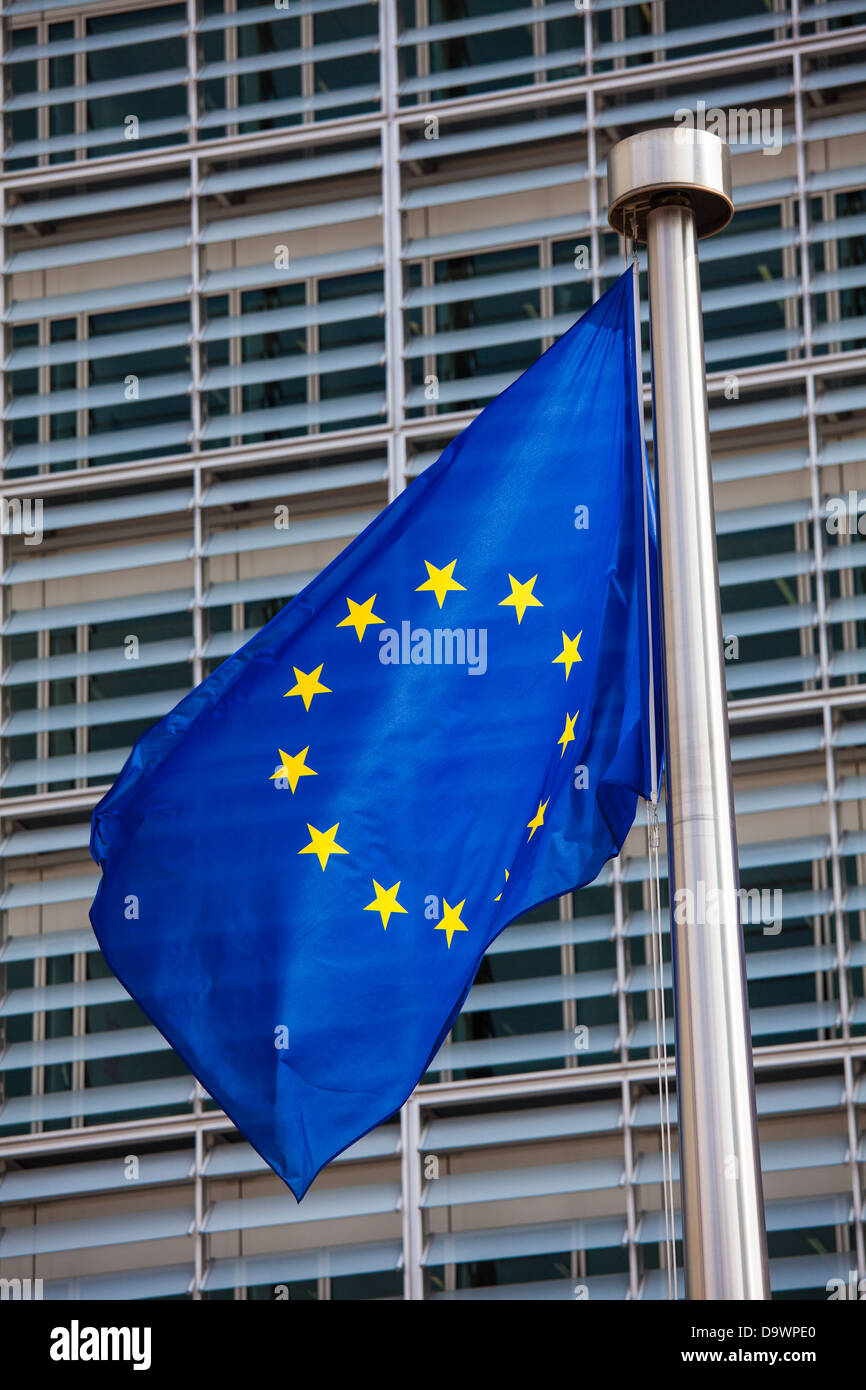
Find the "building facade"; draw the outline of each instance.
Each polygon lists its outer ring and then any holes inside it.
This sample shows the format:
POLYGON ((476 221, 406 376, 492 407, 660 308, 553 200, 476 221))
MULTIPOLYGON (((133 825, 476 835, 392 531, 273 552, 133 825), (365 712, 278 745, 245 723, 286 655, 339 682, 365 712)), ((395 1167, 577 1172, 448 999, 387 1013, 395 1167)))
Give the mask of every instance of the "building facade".
POLYGON ((652 934, 652 842, 642 812, 622 854, 594 885, 511 926, 490 950, 452 1035, 405 1109, 328 1167, 300 1207, 236 1132, 108 971, 87 921, 97 876, 88 855, 89 815, 140 734, 272 616, 623 271, 626 248, 606 226, 606 154, 614 141, 654 123, 727 121, 738 209, 730 228, 702 246, 706 349, 742 884, 763 893, 746 941, 774 1297, 827 1298, 828 1281, 866 1275, 863 1214, 866 1150, 866 594, 863 579, 866 471, 866 3, 843 0, 658 0, 636 5, 607 0, 178 0, 4 0, 2 207, 3 414, 0 838, 0 1280, 41 1280, 44 1298, 667 1299, 660 1070, 672 1078, 668 932, 660 981, 652 934))

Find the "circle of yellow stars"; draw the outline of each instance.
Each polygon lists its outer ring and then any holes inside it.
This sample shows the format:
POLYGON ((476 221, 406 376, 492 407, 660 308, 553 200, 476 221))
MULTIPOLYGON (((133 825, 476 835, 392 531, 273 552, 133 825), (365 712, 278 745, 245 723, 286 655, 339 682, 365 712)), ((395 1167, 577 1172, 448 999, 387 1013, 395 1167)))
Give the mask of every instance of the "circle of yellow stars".
MULTIPOLYGON (((453 576, 458 562, 454 559, 440 567, 425 559, 427 578, 416 587, 416 591, 433 593, 440 611, 449 593, 466 591, 466 587, 453 576)), ((349 851, 337 841, 339 826, 338 822, 324 831, 307 822, 309 842, 297 851, 299 855, 315 855, 324 873, 332 856, 349 855, 349 851)), ((378 596, 374 593, 361 602, 346 596, 347 614, 336 624, 336 628, 352 628, 361 644, 369 627, 383 624, 385 620, 373 611, 378 596)), ((538 574, 523 581, 508 573, 510 592, 497 606, 513 609, 519 627, 528 610, 545 606, 534 592, 538 574)), ((278 749, 280 763, 269 780, 287 782, 293 797, 302 778, 319 775, 306 761, 311 748, 307 745, 294 755, 278 749)), ((394 915, 408 915, 407 910, 399 901, 400 879, 388 888, 372 878, 374 898, 361 910, 378 913, 385 932, 394 915)), ((293 666, 295 684, 285 692, 284 698, 299 697, 308 713, 316 696, 334 693, 322 680, 323 662, 309 673, 293 666)), ((452 907, 443 896, 441 916, 434 929, 445 933, 446 945, 450 951, 454 935, 470 931, 461 918, 466 899, 452 907)), ((563 666, 566 684, 574 665, 582 661, 579 646, 582 630, 572 637, 562 630, 562 650, 551 661, 563 666)), ((580 709, 572 715, 565 712, 565 726, 557 742, 562 758, 569 743, 576 741, 575 725, 580 709)), ((527 845, 544 825, 544 816, 550 801, 539 799, 537 810, 527 824, 527 845)), ((505 868, 503 888, 493 901, 500 902, 509 880, 509 870, 505 868)))

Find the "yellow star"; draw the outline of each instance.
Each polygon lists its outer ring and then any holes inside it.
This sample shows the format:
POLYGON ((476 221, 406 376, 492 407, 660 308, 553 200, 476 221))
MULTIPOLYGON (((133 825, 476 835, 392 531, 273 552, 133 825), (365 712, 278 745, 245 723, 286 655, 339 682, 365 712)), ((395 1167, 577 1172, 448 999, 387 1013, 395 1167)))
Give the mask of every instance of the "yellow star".
POLYGON ((441 609, 447 592, 460 590, 465 592, 465 586, 453 579, 453 570, 458 561, 454 560, 440 570, 428 561, 424 562, 428 572, 428 579, 417 587, 416 592, 428 590, 435 593, 439 608, 441 609))
POLYGON ((500 602, 498 606, 513 606, 516 611, 518 624, 520 624, 527 607, 542 607, 543 605, 532 592, 534 584, 537 578, 537 574, 524 583, 520 583, 510 573, 508 576, 512 590, 511 594, 504 600, 500 602))
MULTIPOLYGON (((507 884, 509 877, 509 872, 507 869, 504 871, 505 875, 505 883, 507 884)), ((494 901, 500 901, 502 896, 502 890, 495 898, 494 901)))
POLYGON ((460 913, 465 903, 465 898, 453 909, 443 897, 443 904, 444 910, 442 920, 436 924, 435 930, 442 930, 446 931, 447 945, 449 951, 454 933, 460 931, 468 931, 467 927, 463 924, 460 918, 460 913))
POLYGON ((386 890, 373 878, 373 884, 375 891, 375 900, 366 906, 363 910, 368 911, 378 911, 382 918, 383 928, 386 930, 391 915, 395 913, 406 913, 406 909, 397 902, 397 894, 400 888, 400 881, 396 882, 392 887, 386 890))
POLYGON ((283 765, 273 773, 269 780, 288 779, 293 795, 302 776, 318 775, 314 770, 305 765, 305 757, 309 750, 309 745, 293 756, 288 755, 282 749, 278 750, 283 765))
POLYGON ((325 832, 321 832, 308 823, 307 827, 311 837, 311 843, 297 852, 302 855, 314 853, 318 857, 322 870, 325 870, 330 854, 348 854, 347 850, 336 843, 335 835, 339 828, 339 821, 325 832))
POLYGON ((376 599, 375 593, 362 604, 358 604, 350 598, 346 599, 349 609, 349 615, 338 623, 336 627, 354 627, 357 632, 359 643, 362 639, 368 625, 375 624, 382 624, 384 620, 375 615, 372 610, 376 599))
POLYGON ((539 806, 534 818, 526 825, 530 832, 527 843, 531 840, 536 830, 542 826, 544 822, 544 813, 549 803, 549 797, 547 801, 539 802, 539 806))
POLYGON ((304 702, 305 708, 308 712, 313 698, 317 693, 332 693, 328 687, 319 682, 319 678, 323 669, 323 664, 317 667, 312 673, 305 674, 296 667, 293 668, 297 684, 286 693, 284 697, 300 695, 304 702))
POLYGON ((567 744, 575 740, 574 725, 579 713, 579 708, 572 717, 566 713, 566 725, 560 738, 557 742, 562 746, 561 759, 564 754, 567 744))
POLYGON ((578 650, 578 646, 582 633, 582 629, 574 639, 567 638, 566 632, 562 631, 563 651, 553 660, 552 664, 563 663, 566 669, 566 680, 568 679, 573 663, 583 661, 578 650))

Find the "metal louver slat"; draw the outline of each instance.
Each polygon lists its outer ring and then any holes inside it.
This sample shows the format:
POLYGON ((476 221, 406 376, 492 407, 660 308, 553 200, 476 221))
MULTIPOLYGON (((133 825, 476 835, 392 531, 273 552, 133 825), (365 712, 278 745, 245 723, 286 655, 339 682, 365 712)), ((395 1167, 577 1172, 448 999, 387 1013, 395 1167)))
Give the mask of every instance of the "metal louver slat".
MULTIPOLYGON (((525 1034, 518 1037, 503 1037, 481 1041, 444 1044, 429 1066, 431 1072, 451 1071, 490 1066, 510 1066, 574 1056, 574 1034, 565 1030, 539 1034, 525 1034)), ((588 1044, 582 1055, 589 1056, 614 1052, 619 1044, 619 1029, 614 1025, 595 1025, 589 1032, 588 1044)))
POLYGON ((440 1152, 446 1150, 458 1150, 493 1145, 573 1137, 583 1134, 613 1132, 619 1130, 623 1120, 621 1102, 611 1100, 520 1111, 433 1118, 425 1126, 419 1145, 422 1152, 440 1152))
POLYGON ((201 504, 206 507, 229 506, 242 502, 292 495, 306 495, 320 491, 328 491, 367 485, 384 481, 387 475, 387 462, 383 460, 370 462, 328 465, 322 468, 306 469, 300 472, 212 483, 205 489, 201 504))
POLYGON ((47 1012, 78 1007, 89 1007, 129 999, 129 995, 115 978, 107 978, 14 990, 0 1000, 0 1017, 10 1017, 39 1012, 47 1012))
POLYGON ((43 709, 22 710, 10 715, 1 728, 4 737, 75 727, 97 727, 109 724, 147 719, 157 720, 188 694, 187 688, 153 692, 149 694, 124 696, 74 705, 60 705, 43 709))
POLYGON ((51 1279, 44 1284, 44 1298, 49 1301, 66 1301, 93 1300, 101 1302, 115 1300, 133 1300, 182 1296, 190 1292, 195 1278, 195 1266, 191 1263, 173 1266, 148 1268, 95 1275, 87 1275, 71 1279, 51 1279))
MULTIPOLYGON (((225 606, 232 603, 253 602, 260 599, 290 598, 301 592, 318 574, 318 570, 307 570, 268 576, 257 579, 223 582, 210 585, 203 597, 203 606, 207 609, 225 606)), ((226 633, 210 638, 207 650, 210 656, 227 655, 237 649, 240 644, 236 633, 226 633)), ((255 632, 250 631, 241 635, 248 640, 255 632)))
POLYGON ((148 515, 161 516, 188 511, 192 504, 193 492, 189 487, 177 487, 169 490, 141 493, 131 496, 115 496, 94 502, 72 503, 65 506, 48 503, 43 512, 43 526, 45 531, 104 524, 148 515))
POLYGON ((96 753, 76 754, 13 761, 0 775, 0 786, 7 792, 16 788, 29 787, 44 783, 53 785, 59 782, 82 780, 110 782, 122 768, 130 750, 128 746, 96 753))
POLYGON ((376 169, 380 162, 380 153, 377 147, 366 147, 360 149, 315 157, 208 174, 202 179, 199 191, 202 197, 248 190, 264 186, 282 186, 298 182, 347 174, 356 174, 376 169))
MULTIPOLYGON (((10 1170, 0 1178, 0 1201, 5 1204, 12 1202, 29 1202, 45 1198, 129 1188, 124 1162, 114 1158, 86 1163, 63 1164, 41 1169, 10 1170)), ((194 1172, 195 1157, 193 1148, 169 1153, 145 1153, 138 1156, 137 1184, 175 1183, 190 1179, 194 1172)))
POLYGON ((668 31, 663 36, 653 33, 598 44, 593 56, 599 61, 636 54, 649 55, 661 48, 667 52, 675 52, 680 48, 720 42, 727 38, 737 38, 745 34, 763 35, 768 30, 787 30, 791 24, 787 13, 772 11, 768 14, 741 15, 731 20, 725 20, 668 31))
POLYGON ((524 242, 532 242, 542 238, 567 237, 589 229, 590 221, 586 214, 577 213, 572 216, 559 216, 495 227, 473 228, 464 231, 431 236, 410 238, 402 252, 403 257, 408 260, 430 256, 438 256, 524 242))
POLYGON ((806 499, 797 499, 772 504, 716 511, 716 531, 718 536, 742 531, 763 530, 770 526, 786 525, 810 519, 812 513, 811 502, 806 499))
POLYGON ((346 372, 369 366, 384 366, 385 356, 384 341, 317 353, 300 352, 292 356, 250 362, 212 369, 205 374, 202 384, 203 391, 226 390, 236 387, 275 381, 279 382, 328 373, 346 372))
POLYGON ((68 1250, 83 1250, 143 1241, 159 1240, 188 1235, 194 1219, 194 1209, 191 1205, 162 1211, 146 1211, 80 1221, 47 1222, 43 1224, 8 1228, 0 1234, 0 1259, 23 1255, 35 1255, 68 1250))
POLYGON ((240 554, 276 546, 301 545, 320 541, 352 538, 374 520, 378 512, 368 509, 300 520, 293 523, 287 531, 277 531, 273 525, 217 532, 209 537, 204 546, 204 554, 208 556, 240 554))
POLYGON ((581 1251, 622 1245, 626 1235, 626 1223, 623 1217, 609 1216, 542 1225, 525 1225, 502 1229, 474 1230, 436 1234, 431 1237, 422 1258, 423 1265, 461 1264, 481 1260, 492 1260, 576 1250, 581 1251))
MULTIPOLYGON (((99 877, 88 874, 9 882, 0 896, 0 910, 6 911, 18 908, 91 899, 98 885, 99 877)), ((48 955, 94 949, 95 939, 89 926, 79 931, 53 931, 38 935, 17 936, 11 935, 0 947, 0 960, 21 959, 33 959, 48 955)))
POLYGON ((212 221, 202 229, 201 240, 204 245, 217 244, 275 233, 284 234, 289 232, 376 218, 381 210, 381 200, 377 195, 360 198, 339 200, 278 211, 224 218, 212 221))
POLYGON ((303 15, 314 15, 361 8, 366 0, 291 0, 291 7, 279 10, 273 5, 249 6, 243 9, 198 16, 197 29, 202 33, 237 29, 261 23, 273 23, 303 15))
MULTIPOLYGON (((206 1155, 202 1171, 205 1177, 212 1178, 271 1171, 265 1161, 248 1143, 234 1143, 215 1146, 206 1155)), ((397 1156, 400 1148, 398 1125, 391 1124, 378 1127, 360 1139, 336 1157, 333 1162, 356 1162, 397 1156)))
POLYGON ((18 349, 10 353, 6 364, 8 372, 82 361, 92 361, 127 353, 144 353, 187 345, 191 338, 191 331, 185 322, 160 328, 107 336, 100 338, 57 343, 40 347, 18 349))
MULTIPOLYGON (((89 901, 98 886, 99 876, 84 875, 8 885, 0 899, 0 910, 7 911, 20 907, 41 906, 49 903, 82 900, 89 901)), ((38 935, 10 936, 0 946, 0 961, 33 960, 60 954, 70 954, 98 949, 94 934, 89 926, 81 930, 53 932, 38 935)))
MULTIPOLYGON (((774 98, 784 98, 792 93, 792 80, 786 76, 778 79, 767 79, 762 82, 743 82, 709 89, 705 88, 699 92, 679 92, 676 99, 681 107, 693 109, 698 99, 705 101, 707 111, 712 107, 743 106, 749 103, 762 103, 774 98)), ((661 117, 669 120, 671 108, 670 99, 665 97, 626 103, 598 111, 596 119, 601 128, 655 120, 661 117)))
POLYGON ((206 294, 220 293, 234 289, 242 289, 285 282, 288 277, 297 280, 320 275, 347 274, 353 271, 375 270, 381 268, 384 252, 380 245, 370 245, 292 259, 289 271, 276 269, 273 260, 267 263, 206 272, 203 279, 203 289, 206 294))
POLYGON ((0 629, 5 634, 10 634, 76 626, 85 623, 94 623, 183 611, 191 607, 195 592, 190 588, 155 592, 146 594, 54 606, 38 609, 13 611, 0 629))
POLYGON ((41 318, 60 317, 81 312, 95 313, 99 310, 148 304, 160 300, 181 300, 190 292, 189 276, 154 281, 142 281, 104 288, 95 288, 78 293, 68 293, 38 298, 13 300, 3 314, 4 321, 11 323, 25 323, 41 318))
POLYGON ((191 426, 184 423, 178 424, 151 426, 46 443, 14 447, 5 459, 6 472, 116 456, 139 456, 146 451, 172 448, 187 449, 191 440, 191 426))
MULTIPOLYGON (((14 141, 7 146, 6 157, 8 161, 32 159, 41 155, 51 156, 70 151, 86 150, 90 153, 97 149, 118 144, 118 134, 116 128, 110 128, 51 136, 41 139, 14 141)), ((187 116, 140 121, 138 129, 141 144, 173 135, 183 136, 188 134, 190 126, 187 116)))
MULTIPOLYGON (((13 205, 6 215, 5 225, 14 226, 57 220, 62 218, 125 210, 131 207, 146 207, 185 199, 189 193, 189 184, 184 178, 160 182, 84 195, 46 199, 13 205)), ((128 89, 121 83, 121 94, 125 94, 128 89)))
MULTIPOLYGON (((31 660, 24 660, 13 663, 3 674, 4 684, 12 686, 44 680, 57 680, 130 669, 126 651, 120 648, 104 648, 86 652, 78 652, 31 660)), ((139 644, 136 670, 191 661, 194 653, 191 633, 189 638, 172 639, 161 642, 139 644)))
POLYGON ((844 86, 855 84, 859 86, 866 82, 866 64, 860 63, 846 66, 834 64, 832 68, 828 70, 813 68, 803 73, 802 84, 805 91, 820 91, 829 88, 836 90, 844 86))
POLYGON ((855 318, 848 318, 830 321, 817 326, 813 335, 814 341, 819 344, 834 343, 842 339, 866 337, 866 316, 859 316, 855 318))
POLYGON ((44 91, 21 92, 7 97, 5 104, 8 111, 16 112, 49 106, 64 105, 80 101, 92 101, 108 97, 125 96, 133 92, 157 90, 175 86, 183 87, 186 81, 186 70, 180 68, 156 72, 130 74, 124 77, 89 83, 79 86, 58 87, 44 91))
POLYGON ((763 455, 741 455, 713 459, 713 479, 717 482, 738 481, 753 477, 769 476, 780 473, 804 470, 809 466, 809 456, 807 450, 769 450, 763 455))
POLYGON ((89 264, 183 248, 189 244, 190 236, 187 227, 175 227, 116 237, 67 242, 61 244, 12 253, 6 261, 5 269, 8 274, 19 274, 29 271, 81 264, 89 264))
MULTIPOLYGON (((497 138, 500 144, 504 146, 555 138, 561 135, 576 136, 586 130, 586 118, 576 112, 566 116, 500 127, 497 138)), ((488 150, 490 145, 490 134, 487 129, 452 135, 439 135, 431 151, 431 141, 422 138, 410 141, 401 149, 400 156, 402 160, 427 159, 434 153, 437 160, 452 154, 488 150)))
POLYGON ((90 836, 89 822, 40 830, 13 831, 0 844, 0 857, 10 857, 43 853, 61 850, 85 848, 89 846, 90 836))
POLYGON ((615 1189, 624 1183, 624 1160, 618 1156, 558 1164, 542 1164, 513 1169, 500 1169, 454 1175, 444 1175, 424 1185, 421 1201, 422 1208, 432 1209, 493 1201, 505 1201, 615 1189))
POLYGON ((560 0, 560 3, 548 3, 533 7, 518 8, 409 28, 398 35, 398 46, 407 47, 491 32, 564 18, 575 18, 575 7, 572 0, 560 0))
MULTIPOLYGON (((27 44, 10 47, 3 60, 11 65, 37 61, 41 59, 53 59, 74 54, 99 52, 133 43, 137 45, 152 42, 161 42, 176 37, 185 37, 187 30, 183 21, 169 21, 145 25, 132 29, 122 28, 112 32, 89 34, 81 38, 55 38, 46 43, 27 44)), ((6 6, 6 14, 15 13, 17 7, 6 6)))
POLYGON ((205 82, 218 78, 260 73, 264 65, 268 70, 275 71, 308 63, 312 60, 318 62, 330 62, 379 52, 379 44, 377 36, 337 41, 317 45, 314 49, 302 48, 269 51, 265 65, 261 54, 225 60, 202 63, 199 72, 200 79, 205 82))
POLYGON ((405 308, 413 308, 439 304, 461 302, 469 299, 484 298, 510 292, 515 292, 563 284, 574 284, 579 277, 571 264, 540 269, 458 279, 427 287, 419 287, 409 290, 404 301, 405 308))
POLYGON ((350 87, 342 87, 331 90, 315 92, 308 96, 267 102, 241 103, 235 106, 209 110, 200 116, 198 123, 199 130, 220 129, 229 123, 242 122, 274 121, 283 117, 336 110, 343 107, 361 104, 378 105, 380 101, 380 86, 372 84, 350 87))
POLYGON ((154 1027, 116 1029, 112 1032, 83 1035, 76 1035, 8 1045, 0 1056, 0 1073, 38 1066, 50 1066, 63 1063, 82 1062, 87 1063, 98 1059, 127 1057, 170 1050, 170 1045, 154 1027))
MULTIPOLYGON (((554 73, 564 67, 582 66, 585 60, 583 48, 575 48, 550 51, 545 54, 474 65, 471 71, 472 81, 479 83, 496 82, 505 79, 540 72, 554 73)), ((464 67, 451 70, 438 71, 434 74, 406 78, 399 85, 400 96, 409 96, 434 89, 444 90, 465 85, 468 76, 464 67)))
MULTIPOLYGON (((559 336, 570 328, 575 321, 575 314, 562 314, 548 319, 535 318, 503 324, 443 332, 428 336, 420 336, 409 341, 405 350, 407 358, 411 359, 435 353, 461 352, 495 345, 504 341, 515 342, 559 336)), ((473 394, 470 380, 465 383, 469 388, 469 395, 473 394)))
POLYGON ((483 984, 473 986, 463 1006, 463 1013, 484 1012, 501 1008, 514 1008, 573 999, 581 1000, 609 997, 615 994, 616 972, 612 966, 609 970, 582 970, 576 974, 548 976, 483 984))
POLYGON ((513 923, 490 944, 486 954, 494 956, 528 950, 612 940, 615 932, 612 916, 599 916, 572 920, 556 920, 529 924, 513 923))
MULTIPOLYGON (((49 416, 60 413, 92 409, 102 406, 122 406, 127 402, 124 379, 120 378, 115 382, 107 385, 76 390, 50 392, 41 395, 21 396, 11 401, 2 412, 4 420, 18 420, 49 416)), ((144 375, 138 378, 136 401, 153 405, 168 398, 188 395, 191 388, 190 378, 185 372, 151 377, 144 375)))
POLYGON ((98 550, 47 555, 13 562, 3 575, 3 584, 10 585, 37 582, 131 569, 174 564, 190 559, 192 551, 191 540, 165 540, 126 546, 110 546, 98 550))
POLYGON ((216 440, 238 435, 242 436, 263 431, 286 430, 313 425, 320 425, 362 418, 369 419, 384 416, 387 407, 386 396, 382 393, 349 396, 326 401, 311 402, 303 405, 281 407, 220 416, 211 416, 204 427, 203 435, 206 440, 216 440))
MULTIPOLYGON (((784 685, 796 684, 818 678, 820 674, 820 664, 817 656, 803 658, 781 659, 766 662, 744 663, 738 666, 730 665, 726 668, 726 684, 729 695, 741 690, 770 689, 784 685)), ((834 674, 841 674, 840 670, 834 670, 834 674)))
POLYGON ((203 1228, 208 1233, 246 1230, 301 1223, 311 1220, 337 1220, 399 1211, 401 1190, 399 1182, 384 1182, 364 1186, 311 1190, 305 1198, 304 1206, 300 1207, 291 1195, 220 1201, 211 1204, 204 1219, 203 1228))
MULTIPOLYGON (((457 1301, 461 1302, 494 1301, 500 1302, 511 1301, 574 1301, 576 1285, 573 1278, 558 1280, 540 1280, 530 1283, 521 1283, 461 1288, 452 1290, 441 1290, 434 1288, 429 1297, 433 1301, 457 1301)), ((580 1287, 586 1289, 586 1296, 594 1300, 600 1299, 621 1301, 630 1297, 630 1282, 627 1274, 581 1276, 580 1287)), ((666 1284, 663 1293, 658 1296, 668 1297, 666 1284)))
POLYGON ((48 1121, 67 1120, 111 1114, 165 1109, 174 1106, 191 1106, 197 1085, 191 1076, 120 1085, 100 1086, 87 1089, 13 1098, 6 1101, 0 1108, 0 1126, 19 1126, 48 1121))
POLYGON ((203 1284, 205 1290, 233 1289, 239 1286, 277 1284, 322 1278, 337 1278, 360 1274, 399 1270, 402 1258, 402 1242, 396 1239, 361 1245, 346 1245, 288 1252, 217 1258, 208 1267, 203 1284))
POLYGON ((803 6, 800 10, 800 23, 809 23, 844 16, 863 14, 864 10, 863 0, 820 0, 820 3, 803 6))
POLYGON ((403 197, 403 207, 408 210, 425 207, 432 207, 484 198, 531 191, 576 182, 585 177, 585 166, 576 164, 569 164, 530 169, 508 174, 483 177, 470 181, 442 184, 431 184, 409 190, 403 197))

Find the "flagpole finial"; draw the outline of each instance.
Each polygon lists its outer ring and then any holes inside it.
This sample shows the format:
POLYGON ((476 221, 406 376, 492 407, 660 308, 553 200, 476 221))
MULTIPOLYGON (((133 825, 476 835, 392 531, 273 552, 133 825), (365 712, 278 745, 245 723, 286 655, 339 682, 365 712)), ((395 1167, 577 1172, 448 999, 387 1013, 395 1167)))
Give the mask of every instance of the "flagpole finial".
POLYGON ((722 230, 733 216, 730 146, 715 134, 688 124, 640 132, 617 143, 608 154, 609 223, 621 235, 631 236, 635 227, 638 241, 647 242, 647 212, 661 200, 680 195, 692 209, 697 237, 706 237, 722 230))

